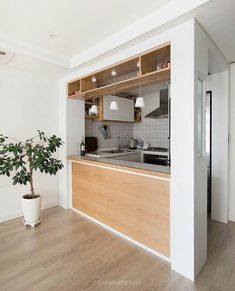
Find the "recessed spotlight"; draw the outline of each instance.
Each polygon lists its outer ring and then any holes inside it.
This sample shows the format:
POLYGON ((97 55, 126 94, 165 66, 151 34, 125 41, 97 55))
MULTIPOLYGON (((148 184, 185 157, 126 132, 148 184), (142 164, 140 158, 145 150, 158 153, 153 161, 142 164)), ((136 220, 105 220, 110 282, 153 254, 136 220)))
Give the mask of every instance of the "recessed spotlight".
POLYGON ((52 39, 57 39, 58 37, 58 35, 54 34, 49 34, 49 37, 52 39))

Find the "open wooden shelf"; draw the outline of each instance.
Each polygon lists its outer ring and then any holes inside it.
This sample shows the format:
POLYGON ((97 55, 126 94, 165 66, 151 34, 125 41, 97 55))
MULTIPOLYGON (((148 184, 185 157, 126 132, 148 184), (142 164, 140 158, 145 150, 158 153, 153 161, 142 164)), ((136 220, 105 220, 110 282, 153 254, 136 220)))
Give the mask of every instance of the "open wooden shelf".
MULTIPOLYGON (((110 84, 102 87, 86 91, 87 92, 82 92, 78 94, 78 97, 81 97, 85 99, 90 99, 95 94, 97 97, 112 93, 114 89, 114 84, 110 84)), ((126 80, 120 81, 115 83, 115 92, 117 93, 123 90, 131 87, 137 84, 139 77, 135 77, 126 80)))
POLYGON ((73 81, 68 84, 68 97, 71 98, 89 100, 94 96, 99 97, 113 93, 115 86, 115 92, 118 93, 123 92, 124 90, 137 88, 141 82, 141 86, 146 86, 152 83, 162 83, 170 80, 170 44, 167 43, 154 50, 150 51, 118 64, 109 67, 97 72, 88 75, 78 80, 73 81), (117 71, 117 77, 114 79, 111 74, 112 70, 117 71), (97 81, 94 86, 91 78, 95 77, 97 81))
POLYGON ((141 56, 141 75, 150 74, 150 73, 162 70, 168 68, 170 63, 170 45, 166 45, 158 49, 147 53, 141 56))
MULTIPOLYGON (((156 72, 152 72, 144 75, 115 83, 115 92, 118 93, 122 92, 123 90, 130 89, 138 88, 140 82, 142 87, 146 86, 152 83, 160 83, 165 82, 170 80, 170 66, 169 68, 161 70, 156 72)), ((96 90, 91 90, 71 96, 68 97, 71 98, 80 98, 86 100, 90 100, 94 95, 94 93, 96 97, 107 95, 113 92, 113 88, 114 86, 112 83, 111 85, 107 85, 103 87, 95 89, 96 90)))
POLYGON ((76 96, 80 94, 81 93, 80 89, 81 91, 81 80, 76 80, 74 81, 69 83, 68 86, 68 97, 76 96))
POLYGON ((125 62, 107 69, 105 69, 99 72, 94 73, 86 77, 81 79, 81 93, 86 93, 92 91, 94 91, 94 83, 92 82, 92 78, 95 77, 97 81, 95 85, 97 90, 101 88, 105 88, 110 85, 113 86, 114 80, 114 79, 111 74, 112 70, 116 71, 117 75, 115 78, 115 83, 119 83, 128 79, 132 79, 138 77, 140 72, 138 67, 137 66, 139 59, 140 58, 135 58, 133 59, 125 62))

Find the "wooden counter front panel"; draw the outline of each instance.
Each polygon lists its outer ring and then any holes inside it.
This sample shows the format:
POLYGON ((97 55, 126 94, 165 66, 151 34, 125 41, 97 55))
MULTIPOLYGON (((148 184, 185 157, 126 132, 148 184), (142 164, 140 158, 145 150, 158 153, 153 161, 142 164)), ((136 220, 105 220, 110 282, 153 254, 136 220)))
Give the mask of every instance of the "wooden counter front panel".
POLYGON ((170 256, 170 226, 169 217, 170 206, 169 202, 170 182, 168 181, 136 175, 74 162, 72 164, 72 180, 73 202, 73 207, 80 210, 90 216, 113 228, 135 240, 159 252, 168 257, 170 256))

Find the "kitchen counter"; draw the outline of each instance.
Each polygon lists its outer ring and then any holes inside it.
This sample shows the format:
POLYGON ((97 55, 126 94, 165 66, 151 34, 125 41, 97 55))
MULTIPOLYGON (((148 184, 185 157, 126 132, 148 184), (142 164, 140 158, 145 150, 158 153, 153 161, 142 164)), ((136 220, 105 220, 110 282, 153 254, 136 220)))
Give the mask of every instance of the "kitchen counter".
POLYGON ((130 168, 143 170, 156 172, 170 175, 170 167, 166 166, 155 165, 151 164, 143 163, 138 163, 129 161, 112 159, 113 158, 98 157, 92 156, 94 157, 88 156, 83 157, 79 156, 71 156, 67 158, 74 162, 83 160, 84 161, 90 161, 108 164, 111 165, 121 166, 130 168))

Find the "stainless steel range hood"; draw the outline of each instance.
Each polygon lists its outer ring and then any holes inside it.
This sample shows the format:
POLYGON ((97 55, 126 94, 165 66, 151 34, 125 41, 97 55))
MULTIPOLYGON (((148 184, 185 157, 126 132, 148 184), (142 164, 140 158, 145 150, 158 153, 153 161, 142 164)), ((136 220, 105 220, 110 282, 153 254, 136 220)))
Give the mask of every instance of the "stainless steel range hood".
POLYGON ((168 116, 168 89, 162 89, 164 90, 160 90, 160 106, 145 116, 145 118, 159 119, 163 118, 167 118, 168 116))

